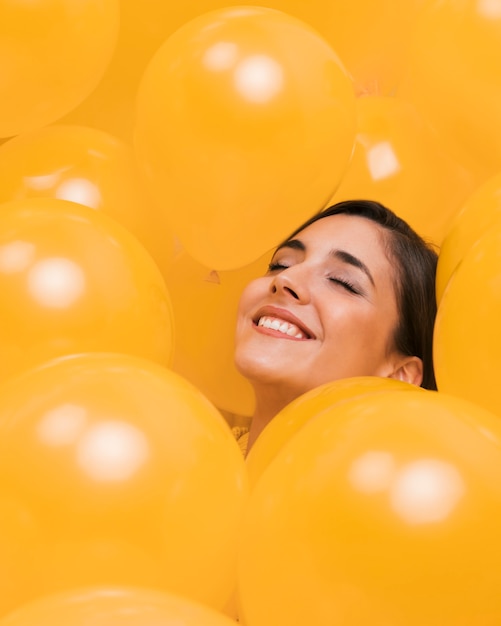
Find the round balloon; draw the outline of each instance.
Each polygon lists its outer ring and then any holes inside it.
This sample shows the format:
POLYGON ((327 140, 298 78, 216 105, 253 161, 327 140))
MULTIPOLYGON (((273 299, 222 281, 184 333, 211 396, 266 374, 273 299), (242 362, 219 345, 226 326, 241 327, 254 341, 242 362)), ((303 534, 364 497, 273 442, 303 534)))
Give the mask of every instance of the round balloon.
POLYGON ((441 244, 448 230, 450 222, 475 186, 472 175, 464 168, 452 160, 426 123, 409 103, 401 98, 391 97, 366 96, 357 99, 357 114, 358 124, 353 157, 337 191, 330 203, 357 198, 374 198, 392 209, 412 226, 421 236, 437 245, 441 244))
POLYGON ((490 178, 469 196, 458 213, 452 221, 449 229, 441 246, 437 268, 436 285, 437 301, 440 302, 449 280, 464 257, 472 246, 487 230, 493 223, 501 220, 501 173, 490 178))
POLYGON ((119 28, 120 6, 118 0, 79 0, 78 4, 70 0, 45 0, 38 2, 20 2, 8 0, 0 0, 0 14, 2 18, 0 37, 0 65, 2 72, 0 79, 0 137, 9 137, 42 127, 57 120, 75 107, 91 93, 103 76, 115 49, 119 28))
POLYGON ((408 63, 404 77, 398 89, 397 94, 410 100, 421 114, 438 133, 444 146, 454 158, 474 174, 478 185, 498 172, 501 158, 501 121, 499 115, 501 104, 501 74, 499 70, 499 59, 501 55, 501 12, 497 1, 482 0, 430 0, 417 18, 412 35, 408 63))
POLYGON ((500 570, 501 546, 497 516, 501 505, 501 422, 497 416, 461 399, 431 391, 402 393, 390 391, 368 395, 336 405, 305 425, 270 464, 251 495, 242 535, 242 548, 239 559, 239 589, 244 623, 249 626, 342 624, 346 626, 365 624, 386 624, 411 626, 478 623, 493 626, 501 621, 500 570))
POLYGON ((165 592, 158 592, 154 590, 130 587, 98 587, 73 590, 40 598, 23 606, 0 620, 0 626, 69 626, 89 626, 115 626, 119 623, 124 626, 234 626, 235 622, 215 610, 186 598, 165 592))
POLYGON ((433 342, 434 365, 438 389, 470 400, 492 411, 501 417, 501 397, 497 391, 499 364, 499 355, 501 351, 501 336, 498 330, 501 313, 501 293, 499 288, 501 261, 501 220, 489 226, 489 231, 479 238, 462 260, 450 280, 440 302, 437 314, 433 342))
MULTIPOLYGON (((392 95, 402 75, 408 53, 409 41, 416 18, 425 0, 352 0, 348 3, 330 2, 318 0, 256 0, 251 5, 281 10, 308 23, 320 33, 336 51, 352 78, 356 94, 392 95)), ((103 129, 128 140, 133 137, 134 101, 140 79, 150 59, 167 38, 189 21, 209 11, 220 9, 230 4, 222 0, 187 0, 177 3, 154 0, 121 0, 120 34, 115 53, 105 75, 93 93, 63 119, 65 123, 84 124, 103 129)))
POLYGON ((170 297, 162 275, 150 256, 133 235, 114 220, 102 213, 69 201, 46 198, 29 198, 0 204, 0 352, 0 380, 51 358, 78 352, 99 350, 122 352, 142 356, 167 365, 172 362, 174 326, 170 297))
MULTIPOLYGON (((53 125, 12 138, 0 147, 0 202, 38 197, 46 197, 71 201, 103 212, 115 219, 147 245, 155 229, 149 227, 150 221, 148 217, 153 209, 139 174, 134 152, 131 146, 108 133, 94 128, 72 125, 53 125)), ((164 237, 164 250, 168 245, 169 238, 164 237)))
POLYGON ((352 152, 356 123, 353 85, 335 52, 321 36, 307 24, 279 11, 256 7, 232 7, 202 15, 183 26, 165 41, 146 68, 138 91, 135 136, 136 152, 148 185, 160 205, 158 229, 166 220, 188 252, 203 265, 216 270, 236 269, 254 261, 277 244, 302 221, 324 207, 342 177, 352 152))
POLYGON ((0 510, 9 512, 0 518, 0 615, 38 596, 86 585, 136 585, 180 593, 221 610, 227 605, 236 584, 236 552, 243 508, 246 502, 247 482, 243 457, 224 418, 198 389, 179 375, 148 360, 132 356, 107 353, 86 353, 52 360, 3 384, 0 397, 0 510))
POLYGON ((175 350, 172 368, 195 384, 219 409, 242 416, 253 415, 255 401, 251 385, 237 370, 234 363, 234 339, 238 300, 245 285, 251 280, 264 274, 269 261, 269 254, 248 266, 231 271, 215 272, 198 263, 184 250, 180 249, 163 273, 171 296, 176 332, 175 350))
POLYGON ((259 436, 249 452, 246 461, 251 487, 255 485, 264 471, 288 441, 311 419, 340 402, 383 391, 393 390, 398 391, 415 391, 419 388, 414 385, 393 379, 373 376, 363 376, 338 380, 318 387, 304 394, 282 409, 265 428, 259 436))

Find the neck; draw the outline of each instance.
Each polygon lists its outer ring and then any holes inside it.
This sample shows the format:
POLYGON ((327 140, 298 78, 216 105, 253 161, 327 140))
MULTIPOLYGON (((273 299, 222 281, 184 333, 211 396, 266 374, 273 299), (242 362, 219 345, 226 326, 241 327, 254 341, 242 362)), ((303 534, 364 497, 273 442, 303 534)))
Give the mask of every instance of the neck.
POLYGON ((274 388, 256 390, 256 407, 252 419, 249 434, 247 453, 270 421, 294 398, 277 394, 277 390, 275 386, 274 388))

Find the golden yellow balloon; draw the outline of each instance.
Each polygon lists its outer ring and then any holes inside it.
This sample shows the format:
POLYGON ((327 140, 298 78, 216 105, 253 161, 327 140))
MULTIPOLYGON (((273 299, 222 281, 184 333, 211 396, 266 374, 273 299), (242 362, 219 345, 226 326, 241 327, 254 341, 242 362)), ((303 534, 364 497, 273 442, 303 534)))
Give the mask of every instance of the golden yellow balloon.
POLYGON ((263 431, 253 445, 247 457, 246 461, 251 487, 255 486, 262 474, 284 446, 307 422, 338 403, 378 392, 391 390, 400 391, 415 391, 420 389, 413 385, 389 378, 363 376, 344 379, 325 384, 304 394, 292 402, 276 415, 263 431))
MULTIPOLYGON (((27 133, 11 139, 0 147, 0 202, 39 197, 44 197, 71 201, 103 212, 121 223, 146 245, 152 236, 149 217, 155 211, 142 183, 132 147, 109 133, 91 127, 71 125, 53 125, 27 133)), ((164 250, 168 240, 164 238, 164 250)))
POLYGON ((282 240, 300 222, 322 208, 340 181, 352 152, 355 129, 355 98, 352 83, 333 49, 307 24, 279 11, 255 7, 234 7, 202 15, 185 25, 165 41, 146 68, 138 92, 135 137, 136 151, 150 189, 162 208, 158 224, 169 223, 188 253, 203 265, 216 270, 230 270, 251 263, 282 240))
POLYGON ((78 352, 100 350, 121 352, 142 356, 166 365, 171 363, 173 355, 174 326, 170 296, 160 271, 148 253, 128 231, 115 221, 102 213, 69 201, 46 198, 30 198, 0 204, 0 352, 0 380, 51 358, 78 352))
POLYGON ((293 3, 296 15, 308 21, 325 37, 338 53, 343 63, 353 78, 357 95, 392 95, 403 74, 409 52, 409 41, 417 17, 425 4, 426 0, 407 0, 403 2, 396 0, 353 0, 349 2, 324 2, 320 1, 308 3, 297 1, 293 3))
POLYGON ((238 301, 242 291, 249 281, 265 273, 271 255, 265 256, 249 266, 226 272, 215 272, 201 265, 183 250, 179 250, 168 267, 163 272, 171 297, 176 331, 174 358, 172 368, 195 384, 219 409, 242 416, 253 415, 255 401, 251 385, 237 370, 234 363, 234 339, 238 301))
POLYGON ((498 391, 499 356, 501 352, 501 335, 498 330, 501 313, 501 293, 499 287, 501 268, 501 220, 490 226, 489 231, 480 237, 461 261, 449 282, 440 302, 435 327, 433 345, 434 364, 438 389, 472 401, 492 411, 501 417, 501 397, 498 391))
POLYGON ((445 238, 441 246, 437 269, 436 283, 437 303, 441 300, 449 280, 464 257, 472 246, 489 228, 494 223, 501 220, 501 173, 490 178, 469 196, 452 222, 445 238))
POLYGON ((0 36, 0 66, 2 70, 0 78, 0 137, 10 137, 44 126, 57 120, 79 104, 97 86, 109 63, 116 46, 119 26, 120 6, 118 0, 80 0, 77 4, 71 0, 44 0, 28 3, 17 0, 0 0, 1 29, 0 36))
POLYGON ((499 114, 501 107, 501 74, 499 70, 499 60, 501 56, 501 13, 497 2, 470 0, 431 0, 417 19, 412 38, 407 69, 397 93, 411 101, 420 113, 438 133, 445 148, 470 171, 474 173, 479 184, 498 172, 501 159, 501 122, 499 114))
POLYGON ((443 241, 451 221, 474 188, 475 183, 470 173, 452 160, 425 122, 408 102, 400 98, 394 97, 366 96, 357 99, 357 132, 353 157, 337 191, 330 203, 357 198, 373 198, 390 207, 426 239, 438 245, 443 241))
POLYGON ((386 392, 363 396, 337 405, 306 424, 268 467, 251 495, 242 535, 242 548, 239 559, 239 586, 243 622, 248 626, 299 626, 385 624, 410 626, 481 623, 493 626, 501 621, 501 597, 498 592, 501 581, 498 513, 501 500, 501 422, 498 417, 469 402, 436 392, 386 392))
MULTIPOLYGON (((328 2, 322 0, 257 0, 251 5, 280 10, 304 21, 317 30, 336 51, 353 80, 356 94, 392 95, 400 79, 407 59, 410 36, 416 18, 425 0, 353 0, 349 2, 328 2)), ((186 0, 177 3, 154 0, 121 0, 120 35, 116 50, 107 72, 93 93, 62 120, 66 123, 91 125, 128 140, 132 139, 135 96, 141 76, 150 60, 165 40, 186 23, 209 11, 221 9, 232 4, 223 0, 186 0)))
POLYGON ((0 519, 0 615, 41 595, 88 585, 134 585, 178 593, 221 610, 226 606, 236 584, 236 554, 242 512, 246 502, 247 482, 243 457, 223 417, 200 391, 179 375, 148 360, 126 355, 106 353, 88 353, 52 360, 3 384, 0 396, 0 508, 11 512, 0 519))
POLYGON ((91 622, 92 626, 115 626, 119 623, 124 626, 235 626, 234 621, 204 605, 170 593, 132 587, 115 587, 111 586, 78 589, 43 597, 27 604, 0 620, 0 626, 69 626, 88 626, 91 622))

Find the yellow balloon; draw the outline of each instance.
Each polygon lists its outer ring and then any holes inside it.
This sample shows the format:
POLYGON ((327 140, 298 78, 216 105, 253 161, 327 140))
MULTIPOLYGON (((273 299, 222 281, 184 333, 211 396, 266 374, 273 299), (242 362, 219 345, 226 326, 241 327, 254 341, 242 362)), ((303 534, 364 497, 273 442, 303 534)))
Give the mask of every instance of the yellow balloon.
POLYGON ((433 343, 434 365, 438 389, 472 401, 492 411, 501 417, 501 397, 498 391, 499 356, 501 352, 501 335, 498 329, 501 316, 501 293, 499 287, 501 260, 501 220, 489 226, 489 231, 480 237, 463 258, 449 282, 440 302, 437 315, 433 343))
POLYGON ((251 494, 243 529, 239 565, 239 587, 243 622, 248 626, 343 624, 347 626, 374 624, 417 626, 441 626, 445 624, 497 624, 501 622, 501 596, 498 592, 501 581, 498 513, 501 500, 501 422, 498 417, 467 401, 432 391, 402 393, 389 390, 340 403, 308 422, 274 459, 251 494))
POLYGON ((459 210, 463 202, 473 190, 475 183, 470 173, 452 160, 425 122, 407 101, 396 97, 365 96, 357 98, 357 132, 353 157, 337 191, 330 203, 357 198, 374 198, 391 208, 424 237, 439 246, 448 231, 451 220, 459 210))
POLYGON ((175 592, 221 610, 227 605, 236 583, 236 554, 242 514, 247 499, 247 479, 243 457, 223 417, 200 391, 179 375, 148 360, 122 354, 86 353, 52 360, 3 384, 0 397, 0 510, 9 512, 0 518, 0 615, 41 595, 89 585, 133 585, 175 592))
POLYGON ((469 196, 458 213, 453 220, 441 247, 437 268, 436 284, 437 302, 441 300, 449 280, 464 257, 475 242, 496 222, 501 220, 501 173, 490 178, 469 196))
POLYGON ((206 606, 171 593, 132 587, 116 587, 110 586, 78 589, 43 597, 25 605, 0 620, 0 626, 69 626, 86 626, 90 624, 97 626, 163 626, 234 626, 236 622, 206 606))
POLYGON ((174 324, 170 297, 162 275, 151 257, 134 236, 114 220, 103 213, 68 201, 49 198, 29 198, 0 204, 0 350, 0 380, 55 357, 79 352, 99 350, 122 352, 144 357, 166 365, 171 364, 174 348, 174 324))
MULTIPOLYGON (((425 0, 352 0, 348 2, 327 2, 321 0, 257 0, 251 5, 280 10, 306 22, 318 31, 336 51, 353 80, 356 94, 392 95, 402 73, 408 53, 408 45, 415 19, 425 0)), ((188 22, 207 12, 232 6, 231 2, 220 0, 186 0, 177 3, 154 0, 121 0, 120 34, 115 53, 105 75, 93 93, 61 121, 65 123, 90 125, 107 131, 128 141, 132 138, 135 111, 134 102, 141 76, 151 58, 168 37, 188 22)))
POLYGON ((249 266, 226 272, 215 272, 201 265, 181 248, 174 257, 168 268, 163 272, 172 302, 176 334, 173 369, 193 383, 221 410, 241 416, 252 415, 255 403, 253 390, 250 384, 237 370, 234 363, 234 338, 238 303, 242 290, 249 281, 265 273, 271 255, 262 258, 249 266))
POLYGON ((16 0, 0 0, 1 29, 0 36, 0 66, 2 70, 0 78, 0 137, 8 137, 39 128, 57 120, 79 104, 96 87, 103 75, 114 52, 118 35, 120 8, 118 0, 80 0, 77 4, 71 0, 42 0, 38 2, 23 2, 16 0))
POLYGON ((501 74, 499 70, 499 60, 501 56, 501 13, 496 2, 480 2, 476 0, 430 0, 416 21, 410 49, 408 67, 397 93, 410 100, 440 136, 444 145, 458 162, 463 163, 476 177, 479 184, 498 172, 501 159, 501 74))
POLYGON ((135 143, 137 154, 150 189, 159 203, 158 228, 166 221, 190 255, 207 267, 218 270, 234 269, 251 263, 277 244, 303 220, 322 208, 338 184, 351 155, 355 130, 355 98, 352 83, 332 48, 307 24, 279 11, 255 7, 234 7, 202 15, 182 27, 166 40, 147 66, 138 91, 135 143))
POLYGON ((343 63, 353 78, 357 95, 392 95, 404 71, 409 51, 409 40, 413 30, 415 20, 425 4, 426 0, 407 0, 403 2, 396 0, 353 0, 349 2, 320 2, 314 3, 294 2, 298 10, 298 16, 308 21, 325 37, 338 53, 343 63))
MULTIPOLYGON (((46 197, 71 201, 104 212, 122 224, 146 245, 157 231, 150 224, 153 210, 140 176, 132 147, 121 140, 104 131, 84 126, 54 125, 26 133, 11 139, 0 147, 0 202, 39 197, 46 197)), ((168 238, 163 237, 163 250, 167 247, 168 238)))
POLYGON ((415 391, 420 388, 413 385, 389 378, 363 376, 344 379, 325 384, 304 394, 292 402, 279 412, 266 427, 253 445, 247 457, 246 461, 251 487, 254 487, 263 473, 284 446, 307 422, 316 417, 325 410, 329 409, 338 403, 378 392, 391 390, 400 391, 415 391))

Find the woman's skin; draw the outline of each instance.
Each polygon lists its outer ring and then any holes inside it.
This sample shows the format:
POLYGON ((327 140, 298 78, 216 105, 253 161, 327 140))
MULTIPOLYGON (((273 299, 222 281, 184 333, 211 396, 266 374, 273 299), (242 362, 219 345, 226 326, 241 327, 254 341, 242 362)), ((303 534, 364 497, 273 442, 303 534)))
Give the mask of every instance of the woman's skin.
POLYGON ((266 275, 251 282, 245 289, 240 300, 236 336, 235 360, 238 369, 253 385, 256 397, 256 407, 249 436, 249 448, 266 425, 280 410, 300 395, 326 382, 348 377, 373 375, 394 378, 418 385, 422 379, 422 363, 419 358, 400 354, 393 346, 393 335, 398 319, 392 263, 386 253, 384 228, 364 217, 340 214, 323 218, 313 223, 276 251, 266 275))

